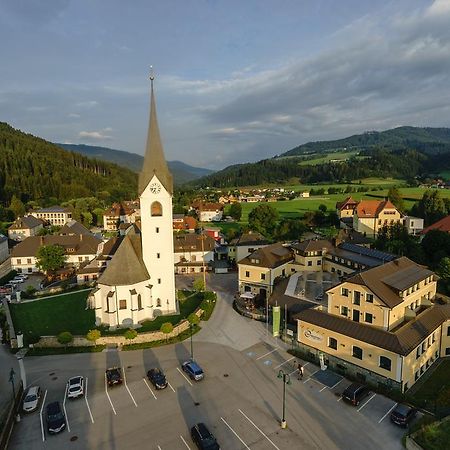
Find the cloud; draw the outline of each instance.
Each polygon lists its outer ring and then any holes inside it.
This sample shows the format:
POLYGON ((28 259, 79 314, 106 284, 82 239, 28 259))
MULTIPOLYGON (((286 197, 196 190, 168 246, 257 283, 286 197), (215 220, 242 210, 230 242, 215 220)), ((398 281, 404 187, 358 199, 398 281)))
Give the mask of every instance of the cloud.
POLYGON ((112 136, 105 134, 105 131, 112 131, 112 129, 110 128, 106 128, 106 129, 98 131, 81 131, 77 134, 80 139, 87 140, 91 139, 96 140, 108 140, 112 139, 112 136))
POLYGON ((81 117, 81 115, 76 113, 69 113, 68 116, 70 118, 74 118, 76 119, 81 117))
POLYGON ((92 100, 88 101, 77 102, 75 105, 76 107, 89 109, 97 106, 100 104, 96 101, 92 100))

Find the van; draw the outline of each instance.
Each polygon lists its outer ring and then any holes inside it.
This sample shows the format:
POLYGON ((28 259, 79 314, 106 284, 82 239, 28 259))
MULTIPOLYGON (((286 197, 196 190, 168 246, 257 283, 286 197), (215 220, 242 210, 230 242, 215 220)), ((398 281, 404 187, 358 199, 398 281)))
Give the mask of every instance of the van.
POLYGON ((368 396, 370 391, 368 387, 364 385, 357 383, 353 383, 347 387, 344 391, 342 395, 343 400, 354 405, 354 406, 358 406, 363 399, 368 396))

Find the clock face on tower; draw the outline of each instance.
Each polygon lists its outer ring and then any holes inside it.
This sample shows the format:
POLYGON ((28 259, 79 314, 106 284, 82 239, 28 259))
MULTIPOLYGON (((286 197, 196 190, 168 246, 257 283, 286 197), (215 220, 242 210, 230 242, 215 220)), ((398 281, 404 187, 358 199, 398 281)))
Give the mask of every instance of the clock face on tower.
POLYGON ((157 194, 161 191, 161 187, 159 183, 154 183, 150 184, 150 190, 153 194, 157 194))

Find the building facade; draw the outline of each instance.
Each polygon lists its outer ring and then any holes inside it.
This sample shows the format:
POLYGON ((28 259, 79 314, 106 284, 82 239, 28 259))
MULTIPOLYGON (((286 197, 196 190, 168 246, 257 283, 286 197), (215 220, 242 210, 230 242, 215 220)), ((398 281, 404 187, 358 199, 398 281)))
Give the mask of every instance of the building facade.
POLYGON ((403 219, 401 214, 393 204, 388 200, 381 201, 375 200, 363 200, 358 203, 353 216, 353 229, 358 232, 366 236, 375 237, 377 236, 379 230, 385 226, 391 226, 397 223, 403 223, 403 219))
POLYGON ((49 223, 55 226, 61 226, 65 225, 68 221, 72 219, 72 213, 70 209, 59 206, 51 206, 53 207, 44 208, 37 211, 30 212, 30 214, 37 218, 49 223))
POLYGON ((20 218, 16 219, 14 223, 8 228, 8 235, 10 239, 20 241, 24 240, 28 237, 38 235, 39 231, 43 229, 43 221, 31 215, 20 218))
POLYGON ((211 264, 214 260, 214 252, 216 244, 215 240, 206 234, 180 234, 174 236, 175 273, 180 274, 199 273, 204 271, 211 270, 211 264))

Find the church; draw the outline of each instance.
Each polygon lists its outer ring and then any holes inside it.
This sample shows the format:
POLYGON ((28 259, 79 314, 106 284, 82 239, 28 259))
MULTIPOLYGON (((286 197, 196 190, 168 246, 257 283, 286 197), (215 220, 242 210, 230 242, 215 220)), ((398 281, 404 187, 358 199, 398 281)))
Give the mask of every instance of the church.
POLYGON ((175 287, 172 218, 173 179, 166 162, 158 126, 152 75, 151 78, 150 118, 143 166, 139 176, 138 192, 141 211, 141 231, 126 234, 120 244, 108 265, 98 280, 97 288, 90 294, 89 303, 96 311, 96 325, 104 324, 112 328, 121 327, 137 327, 141 321, 151 320, 160 315, 173 314, 178 312, 175 287))

